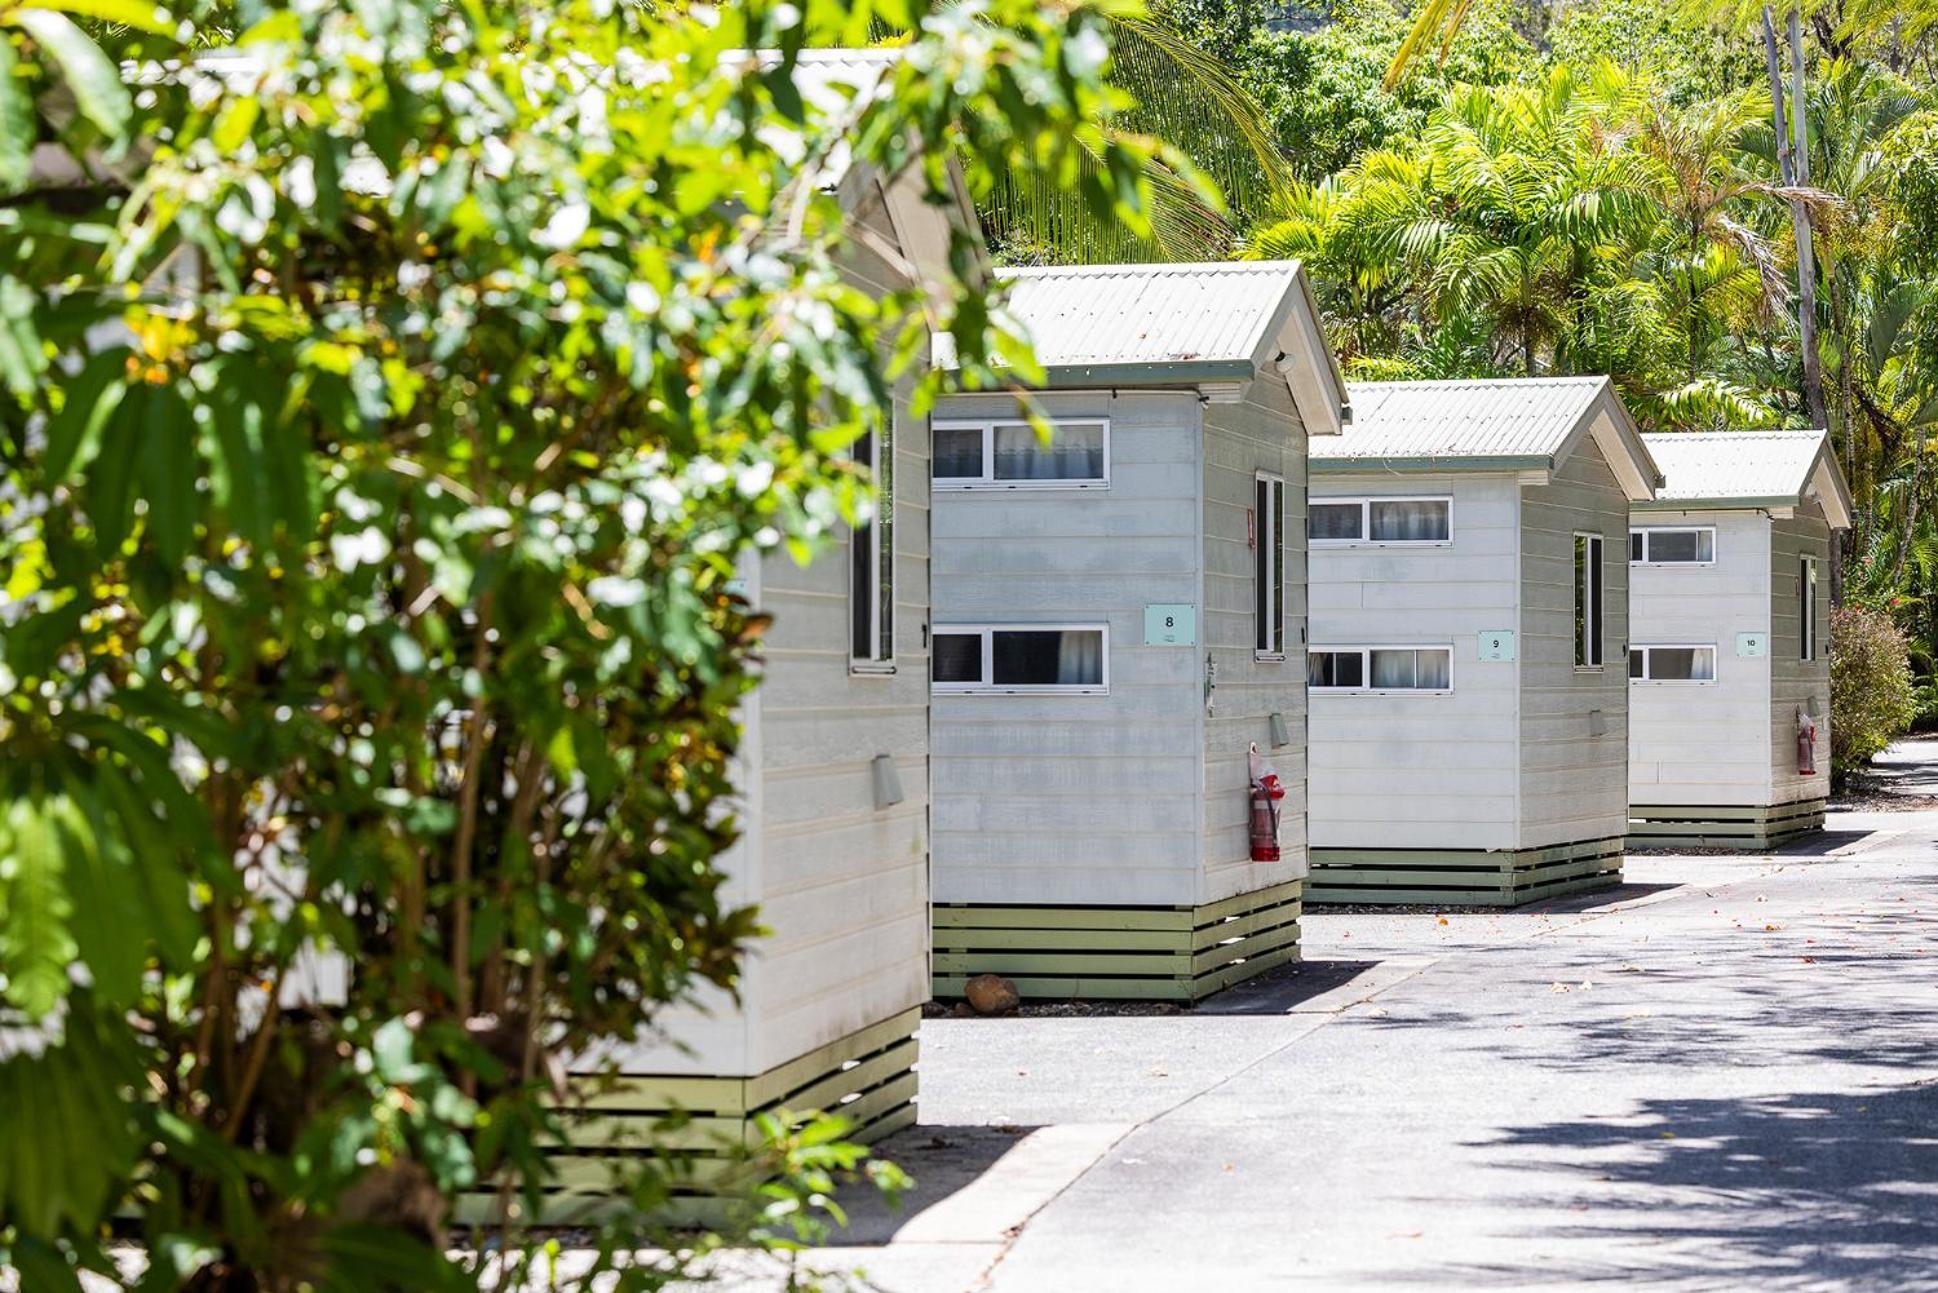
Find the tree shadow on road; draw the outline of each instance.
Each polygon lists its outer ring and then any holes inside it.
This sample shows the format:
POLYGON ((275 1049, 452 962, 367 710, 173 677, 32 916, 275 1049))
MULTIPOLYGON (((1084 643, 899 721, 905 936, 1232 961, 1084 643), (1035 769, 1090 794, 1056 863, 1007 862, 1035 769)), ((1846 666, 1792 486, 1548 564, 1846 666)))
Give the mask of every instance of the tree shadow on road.
POLYGON ((1938 1083, 1903 1088, 1758 1096, 1735 1099, 1660 1099, 1641 1102, 1635 1117, 1620 1120, 1558 1121, 1513 1128, 1475 1146, 1505 1168, 1578 1181, 1580 1189, 1550 1188, 1514 1201, 1517 1208, 1545 1218, 1563 1213, 1578 1220, 1537 1223, 1510 1237, 1543 1253, 1539 1266, 1472 1264, 1441 1271, 1448 1284, 1564 1284, 1629 1278, 1653 1287, 1938 1289, 1938 1083))

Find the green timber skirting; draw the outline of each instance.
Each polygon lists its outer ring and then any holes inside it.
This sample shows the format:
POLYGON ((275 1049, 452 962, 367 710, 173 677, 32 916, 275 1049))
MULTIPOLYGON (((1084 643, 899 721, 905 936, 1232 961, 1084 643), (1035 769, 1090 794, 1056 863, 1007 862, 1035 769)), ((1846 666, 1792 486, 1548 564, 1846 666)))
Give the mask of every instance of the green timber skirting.
POLYGON ((1303 882, 1293 881, 1197 907, 1031 906, 936 905, 933 909, 933 991, 937 997, 961 997, 969 978, 989 972, 1012 979, 1023 999, 1114 999, 1194 1001, 1273 967, 1298 959, 1303 882))
POLYGON ((1388 904, 1510 907, 1573 892, 1612 887, 1621 883, 1624 841, 1618 837, 1521 850, 1312 849, 1306 899, 1313 904, 1388 904))
POLYGON ((1765 851, 1823 827, 1827 801, 1821 798, 1764 806, 1692 806, 1632 805, 1628 845, 1632 848, 1732 848, 1750 852, 1765 851))
MULTIPOLYGON (((673 1184, 671 1203, 655 1212, 655 1219, 673 1225, 714 1223, 727 1211, 727 1196, 755 1183, 761 1169, 750 1156, 761 1140, 754 1119, 767 1113, 824 1111, 844 1115, 852 1125, 846 1139, 868 1144, 915 1122, 918 1007, 856 1032, 755 1077, 621 1075, 607 1083, 587 1077, 583 1094, 567 1116, 567 1137, 547 1154, 556 1172, 539 1217, 526 1216, 521 1201, 514 1222, 548 1227, 585 1225, 634 1210, 615 1185, 615 1171, 645 1153, 658 1156, 673 1184)), ((480 1192, 461 1197, 454 1220, 462 1224, 488 1224, 497 1218, 498 1196, 480 1192)))

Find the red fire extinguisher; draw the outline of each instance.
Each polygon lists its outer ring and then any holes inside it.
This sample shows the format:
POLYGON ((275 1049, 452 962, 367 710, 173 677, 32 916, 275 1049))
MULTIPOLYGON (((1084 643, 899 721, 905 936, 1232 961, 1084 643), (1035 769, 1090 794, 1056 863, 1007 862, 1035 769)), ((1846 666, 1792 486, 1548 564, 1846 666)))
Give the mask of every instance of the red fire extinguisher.
POLYGON ((1800 707, 1798 711, 1797 749, 1798 771, 1799 775, 1812 775, 1816 774, 1815 753, 1817 726, 1814 717, 1800 707))
POLYGON ((1275 768, 1260 756, 1256 743, 1250 745, 1250 860, 1265 862, 1281 860, 1281 853, 1278 841, 1279 803, 1285 796, 1285 788, 1275 768))

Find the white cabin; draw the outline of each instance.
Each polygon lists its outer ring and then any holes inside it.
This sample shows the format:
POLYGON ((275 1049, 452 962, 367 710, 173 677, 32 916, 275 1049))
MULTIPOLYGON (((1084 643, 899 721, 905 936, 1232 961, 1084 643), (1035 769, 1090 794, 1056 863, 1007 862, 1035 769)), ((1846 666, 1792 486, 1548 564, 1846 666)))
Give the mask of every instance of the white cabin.
POLYGON ((1508 904, 1619 882, 1627 815, 1627 536, 1630 505, 1652 497, 1659 475, 1642 440, 1606 377, 1565 377, 1352 384, 1353 421, 1338 438, 1313 442, 1310 500, 1311 901, 1508 904))
POLYGON ((1631 522, 1630 765, 1631 840, 1636 845, 1766 848, 1821 826, 1829 791, 1829 585, 1833 532, 1851 525, 1851 499, 1826 432, 1819 430, 1650 434, 1643 438, 1665 477, 1654 501, 1638 505, 1631 522), (1800 735, 1814 727, 1813 772, 1804 773, 1800 735))
POLYGON ((1051 429, 1044 444, 1014 394, 951 395, 936 409, 933 478, 934 690, 932 716, 934 983, 937 995, 960 995, 967 977, 990 971, 1013 978, 1024 996, 1194 998, 1297 956, 1300 883, 1305 874, 1305 487, 1307 438, 1336 435, 1346 394, 1297 263, 1035 268, 1004 273, 1012 311, 1030 331, 1047 380, 1030 398, 1051 429), (1255 744, 1291 789, 1281 806, 1277 861, 1252 861, 1248 832, 1249 748, 1255 744))
MULTIPOLYGON (((744 595, 773 621, 763 640, 764 680, 743 706, 738 843, 719 859, 725 906, 755 905, 768 932, 748 946, 735 996, 708 988, 696 1003, 663 1014, 656 1034, 622 1050, 624 1083, 597 1103, 603 1120, 574 1144, 593 1148, 614 1126, 648 1126, 673 1108, 695 1116, 677 1134, 702 1151, 747 1138, 753 1116, 772 1109, 837 1109, 855 1122, 852 1138, 873 1139, 914 1121, 916 1033, 929 990, 929 530, 929 418, 910 407, 911 381, 902 382, 884 433, 866 438, 851 451, 876 469, 880 519, 854 529, 804 567, 784 552, 744 564, 744 595)), ((955 206, 933 206, 912 177, 891 184, 870 169, 847 167, 832 186, 852 222, 868 232, 851 243, 843 264, 849 281, 879 297, 948 272, 951 229, 975 231, 976 215, 959 183, 955 206)), ((868 94, 897 55, 891 51, 809 51, 797 80, 811 95, 833 85, 868 94)), ((599 1159, 567 1163, 563 1183, 597 1188, 599 1159)))

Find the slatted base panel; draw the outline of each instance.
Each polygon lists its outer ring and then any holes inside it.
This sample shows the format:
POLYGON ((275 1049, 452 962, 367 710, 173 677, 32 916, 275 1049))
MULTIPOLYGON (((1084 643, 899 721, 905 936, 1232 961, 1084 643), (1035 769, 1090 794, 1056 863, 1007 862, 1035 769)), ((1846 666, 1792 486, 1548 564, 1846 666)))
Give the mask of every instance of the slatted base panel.
POLYGON ((1510 907, 1575 892, 1611 887, 1621 883, 1624 840, 1612 838, 1518 851, 1312 849, 1306 900, 1313 904, 1375 904, 1510 907))
POLYGON ((1823 828, 1827 800, 1811 799, 1770 806, 1686 806, 1632 805, 1628 845, 1632 848, 1730 848, 1759 853, 1823 828))
POLYGON ((1012 979, 1023 999, 1113 999, 1195 1001, 1271 968, 1298 959, 1303 882, 1295 881, 1202 906, 1173 908, 1125 907, 937 905, 933 910, 933 991, 938 998, 961 997, 968 979, 989 972, 1012 979))
MULTIPOLYGON (((902 1013, 756 1077, 621 1076, 609 1086, 588 1090, 568 1118, 567 1136, 549 1156, 556 1173, 539 1217, 526 1216, 522 1203, 515 1204, 514 1222, 547 1227, 588 1225, 635 1209, 616 1183, 615 1172, 647 1153, 656 1156, 672 1183, 672 1200, 653 1211, 654 1219, 672 1225, 716 1223, 729 1207, 728 1196, 755 1182, 761 1169, 751 1156, 761 1141, 754 1120, 766 1113, 823 1111, 845 1115, 853 1125, 846 1139, 870 1144, 916 1121, 918 1008, 902 1013)), ((478 1192, 461 1198, 454 1220, 461 1224, 489 1224, 497 1219, 498 1196, 478 1192)))

